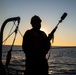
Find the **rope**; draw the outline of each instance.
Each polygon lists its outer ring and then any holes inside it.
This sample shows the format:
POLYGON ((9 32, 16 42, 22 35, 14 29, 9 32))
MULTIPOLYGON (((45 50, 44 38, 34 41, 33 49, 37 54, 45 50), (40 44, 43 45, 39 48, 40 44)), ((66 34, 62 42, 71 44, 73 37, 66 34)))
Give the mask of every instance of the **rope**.
POLYGON ((15 35, 10 49, 7 54, 7 52, 6 63, 5 63, 6 70, 10 62, 11 59, 11 52, 12 52, 12 48, 13 48, 13 46, 16 39, 17 34, 18 30, 21 36, 23 37, 19 29, 18 29, 19 23, 17 25, 15 24, 15 21, 13 21, 13 25, 6 39, 1 43, 6 42, 8 38, 15 32, 15 35), (14 25, 16 26, 15 30, 12 32, 12 29, 13 29, 14 25), (12 32, 12 33, 11 32, 12 32))
MULTIPOLYGON (((16 28, 17 27, 15 23, 15 20, 13 24, 13 25, 7 37, 2 43, 3 43, 5 44, 8 38, 15 32, 15 30, 11 33, 12 30, 15 24, 16 28), (5 43, 4 43, 4 42, 5 42, 5 43)), ((23 38, 23 36, 19 29, 18 30, 19 32, 22 38, 23 38)))
POLYGON ((11 54, 14 43, 16 38, 18 29, 18 25, 17 24, 15 31, 14 30, 15 34, 12 45, 9 51, 8 52, 6 59, 6 62, 5 67, 7 68, 10 62, 11 58, 11 54))
POLYGON ((13 21, 13 25, 6 39, 2 42, 3 43, 5 44, 7 40, 14 33, 14 31, 12 32, 12 30, 15 24, 15 21, 13 21), (11 32, 12 32, 12 33, 11 32))
POLYGON ((7 37, 2 43, 6 41, 7 41, 7 40, 14 32, 14 31, 9 35, 7 37))
MULTIPOLYGON (((19 32, 22 37, 23 37, 23 36, 19 29, 18 30, 19 32)), ((16 24, 15 25, 16 27, 16 24)))

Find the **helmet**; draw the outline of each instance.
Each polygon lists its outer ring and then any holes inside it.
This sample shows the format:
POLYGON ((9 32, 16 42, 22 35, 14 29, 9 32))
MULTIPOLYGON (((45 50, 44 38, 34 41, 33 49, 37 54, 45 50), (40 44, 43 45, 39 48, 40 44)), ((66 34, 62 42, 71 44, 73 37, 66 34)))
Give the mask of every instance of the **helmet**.
POLYGON ((40 22, 42 21, 39 16, 34 15, 31 19, 31 22, 29 23, 33 24, 38 22, 42 23, 40 22))

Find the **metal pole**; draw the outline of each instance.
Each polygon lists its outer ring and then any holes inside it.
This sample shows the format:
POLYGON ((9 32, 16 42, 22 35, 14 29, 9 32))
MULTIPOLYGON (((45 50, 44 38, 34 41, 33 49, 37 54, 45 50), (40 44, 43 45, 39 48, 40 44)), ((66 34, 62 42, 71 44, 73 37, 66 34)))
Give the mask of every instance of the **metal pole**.
POLYGON ((4 72, 5 69, 2 62, 2 48, 3 36, 3 32, 5 27, 8 22, 13 21, 18 21, 18 25, 20 22, 20 17, 15 17, 13 18, 9 18, 5 20, 1 27, 0 32, 0 75, 5 75, 5 70, 4 72))

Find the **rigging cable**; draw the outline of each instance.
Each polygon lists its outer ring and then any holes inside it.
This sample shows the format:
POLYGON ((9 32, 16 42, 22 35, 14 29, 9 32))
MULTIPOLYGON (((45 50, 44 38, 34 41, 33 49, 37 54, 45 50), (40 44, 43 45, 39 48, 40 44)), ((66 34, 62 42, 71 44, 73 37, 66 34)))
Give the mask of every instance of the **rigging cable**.
POLYGON ((11 58, 11 54, 14 43, 16 39, 18 28, 19 25, 17 25, 15 31, 14 29, 15 34, 12 45, 9 51, 8 52, 6 59, 5 67, 7 68, 10 62, 11 58))
POLYGON ((15 24, 15 21, 13 21, 13 25, 7 37, 2 43, 4 43, 4 46, 7 40, 14 33, 14 31, 12 32, 12 30, 15 24), (12 33, 11 32, 12 32, 12 33))
MULTIPOLYGON (((15 23, 15 20, 13 25, 7 37, 5 40, 4 39, 2 43, 4 43, 5 44, 7 40, 15 31, 14 31, 11 33, 12 29, 13 29, 14 25, 17 27, 15 23), (5 42, 5 43, 4 42, 5 42)), ((18 30, 21 36, 23 38, 23 36, 19 29, 18 30)))

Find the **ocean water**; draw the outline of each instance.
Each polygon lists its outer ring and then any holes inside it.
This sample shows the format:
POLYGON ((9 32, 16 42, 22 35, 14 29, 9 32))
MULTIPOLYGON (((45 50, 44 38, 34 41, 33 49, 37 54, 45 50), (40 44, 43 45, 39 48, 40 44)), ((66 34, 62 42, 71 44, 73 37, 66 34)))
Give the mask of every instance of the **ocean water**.
MULTIPOLYGON (((49 71, 48 71, 50 75, 76 75, 76 47, 52 47, 49 51, 46 57, 48 61, 49 69, 49 71)), ((24 67, 26 63, 25 62, 25 58, 26 60, 24 52, 22 51, 22 47, 20 46, 14 46, 11 54, 12 54, 10 63, 8 67, 11 68, 18 70, 25 70, 25 67, 24 67)), ((7 53, 10 49, 11 46, 3 46, 2 51, 2 60, 5 65, 7 53)))

